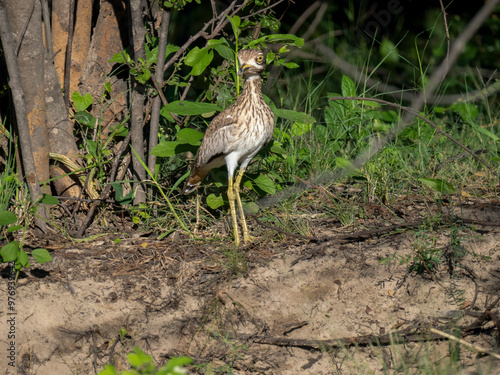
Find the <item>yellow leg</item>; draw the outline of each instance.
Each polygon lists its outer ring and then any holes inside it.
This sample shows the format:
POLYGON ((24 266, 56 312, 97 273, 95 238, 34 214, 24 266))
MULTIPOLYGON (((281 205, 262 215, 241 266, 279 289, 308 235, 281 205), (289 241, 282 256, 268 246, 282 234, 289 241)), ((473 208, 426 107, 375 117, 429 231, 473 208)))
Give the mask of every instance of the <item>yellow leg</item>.
MULTIPOLYGON (((230 176, 229 180, 227 193, 230 206, 230 209, 232 218, 234 237, 235 244, 238 248, 239 244, 239 235, 237 222, 237 218, 235 206, 235 197, 233 185, 233 178, 231 177, 230 176)), ((238 202, 239 200, 239 194, 238 196, 238 202)))
POLYGON ((234 189, 235 194, 237 202, 242 223, 243 237, 244 243, 252 242, 254 240, 253 239, 249 234, 247 225, 241 200, 240 195, 240 186, 242 178, 244 173, 244 169, 240 169, 235 182, 234 189))

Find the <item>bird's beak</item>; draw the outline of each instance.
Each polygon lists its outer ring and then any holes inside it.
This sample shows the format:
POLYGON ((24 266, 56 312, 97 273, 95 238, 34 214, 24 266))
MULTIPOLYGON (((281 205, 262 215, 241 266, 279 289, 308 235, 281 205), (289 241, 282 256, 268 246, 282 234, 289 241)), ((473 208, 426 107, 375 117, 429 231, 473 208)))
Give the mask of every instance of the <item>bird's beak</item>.
POLYGON ((252 66, 247 64, 246 65, 242 65, 239 70, 238 73, 239 76, 244 75, 242 74, 252 66))

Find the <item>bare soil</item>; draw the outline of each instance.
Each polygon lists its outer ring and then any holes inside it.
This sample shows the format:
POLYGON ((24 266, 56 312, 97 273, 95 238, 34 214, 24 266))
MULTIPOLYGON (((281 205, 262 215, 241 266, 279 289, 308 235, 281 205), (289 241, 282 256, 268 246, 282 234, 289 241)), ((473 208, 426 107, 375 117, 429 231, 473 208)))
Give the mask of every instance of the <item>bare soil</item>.
MULTIPOLYGON (((292 237, 251 221, 250 228, 261 240, 235 252, 228 237, 222 240, 211 239, 217 231, 222 238, 228 235, 225 225, 200 231, 198 240, 187 240, 176 234, 160 241, 147 235, 134 232, 107 234, 84 244, 61 239, 31 238, 27 248, 45 247, 51 252, 54 261, 38 266, 32 266, 22 274, 16 289, 16 369, 7 365, 7 301, 2 302, 0 369, 5 374, 94 374, 112 360, 119 370, 128 368, 126 354, 136 345, 151 355, 158 364, 163 364, 174 355, 190 355, 196 365, 189 368, 191 373, 276 374, 345 374, 420 373, 427 363, 443 370, 434 373, 500 374, 500 361, 460 345, 458 370, 449 370, 450 353, 457 347, 428 329, 453 333, 453 327, 462 327, 462 339, 474 346, 499 353, 498 313, 500 288, 500 201, 471 200, 448 210, 466 221, 423 230, 419 221, 437 208, 423 201, 401 206, 391 213, 380 207, 366 206, 364 219, 357 218, 355 226, 343 226, 336 218, 317 213, 296 218, 309 231, 309 239, 301 235, 292 237), (447 250, 434 271, 408 272, 409 263, 399 261, 414 254, 418 245, 447 250), (461 257, 453 256, 458 238, 465 251, 461 257), (119 338, 120 329, 126 329, 126 336, 119 338), (487 307, 497 314, 485 314, 487 307)), ((7 296, 7 266, 3 265, 1 294, 7 296)))

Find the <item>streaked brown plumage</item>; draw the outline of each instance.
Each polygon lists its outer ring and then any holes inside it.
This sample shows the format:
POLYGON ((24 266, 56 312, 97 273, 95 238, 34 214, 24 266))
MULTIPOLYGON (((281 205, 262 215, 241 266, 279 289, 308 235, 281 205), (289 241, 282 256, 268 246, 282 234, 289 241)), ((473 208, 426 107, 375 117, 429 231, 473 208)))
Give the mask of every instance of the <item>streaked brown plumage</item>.
POLYGON ((184 188, 184 193, 188 194, 195 190, 212 169, 227 164, 229 182, 228 187, 228 198, 230 205, 236 246, 239 245, 235 201, 237 201, 242 222, 243 236, 244 242, 251 242, 251 237, 249 236, 239 193, 240 184, 245 168, 261 148, 271 140, 274 127, 274 115, 271 109, 265 102, 261 92, 261 74, 265 67, 265 61, 264 56, 260 50, 249 49, 238 52, 239 70, 237 75, 245 75, 247 79, 241 94, 236 101, 213 119, 208 128, 191 167, 191 172, 184 188), (234 173, 239 163, 240 167, 236 180, 233 185, 234 173))

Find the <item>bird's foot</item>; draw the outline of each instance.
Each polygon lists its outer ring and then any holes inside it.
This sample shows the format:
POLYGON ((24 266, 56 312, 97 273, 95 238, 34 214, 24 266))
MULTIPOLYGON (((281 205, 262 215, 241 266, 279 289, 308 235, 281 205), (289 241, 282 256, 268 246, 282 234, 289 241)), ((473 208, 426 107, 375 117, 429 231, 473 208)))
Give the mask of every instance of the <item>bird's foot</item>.
POLYGON ((259 237, 252 236, 247 233, 244 233, 243 236, 243 240, 245 244, 245 245, 256 242, 257 241, 261 238, 259 237))

